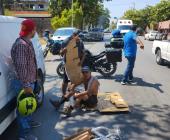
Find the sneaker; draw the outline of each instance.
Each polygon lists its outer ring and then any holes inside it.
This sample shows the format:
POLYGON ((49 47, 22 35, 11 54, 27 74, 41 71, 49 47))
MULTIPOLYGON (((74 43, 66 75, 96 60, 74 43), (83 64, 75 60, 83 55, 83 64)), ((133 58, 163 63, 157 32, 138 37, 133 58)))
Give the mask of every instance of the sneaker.
POLYGON ((67 107, 62 110, 64 111, 61 111, 61 113, 67 116, 71 116, 71 113, 73 109, 71 107, 67 107))
POLYGON ((122 80, 121 85, 126 85, 128 83, 123 81, 122 80))
POLYGON ((135 84, 137 83, 133 80, 130 80, 129 78, 128 83, 131 84, 135 84))
POLYGON ((41 123, 40 122, 32 121, 30 123, 31 128, 36 128, 41 126, 41 123))
POLYGON ((23 137, 21 137, 17 140, 38 140, 38 138, 32 135, 26 135, 23 137))
POLYGON ((57 109, 60 107, 60 102, 59 101, 55 101, 51 99, 49 100, 53 107, 57 109))

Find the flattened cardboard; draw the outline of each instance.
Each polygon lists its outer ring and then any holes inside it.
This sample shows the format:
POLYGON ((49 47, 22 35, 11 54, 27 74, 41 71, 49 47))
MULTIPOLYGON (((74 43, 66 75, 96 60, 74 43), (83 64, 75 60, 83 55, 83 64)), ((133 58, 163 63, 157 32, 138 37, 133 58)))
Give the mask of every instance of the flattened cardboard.
POLYGON ((76 41, 73 37, 72 41, 71 39, 67 46, 66 61, 65 67, 67 72, 67 74, 70 80, 73 84, 77 84, 81 83, 82 79, 81 66, 78 64, 80 64, 80 60, 78 54, 78 48, 76 46, 76 41))
POLYGON ((129 108, 127 103, 126 102, 119 93, 115 92, 117 93, 99 93, 98 96, 98 108, 99 112, 104 113, 119 112, 129 112, 129 108), (104 105, 102 104, 106 103, 106 105, 104 105))

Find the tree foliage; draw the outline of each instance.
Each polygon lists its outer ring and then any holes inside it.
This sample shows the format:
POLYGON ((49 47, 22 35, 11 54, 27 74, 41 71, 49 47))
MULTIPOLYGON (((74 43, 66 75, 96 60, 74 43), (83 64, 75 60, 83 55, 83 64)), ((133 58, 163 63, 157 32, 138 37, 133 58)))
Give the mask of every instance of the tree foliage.
POLYGON ((161 0, 159 3, 154 6, 147 6, 146 8, 139 10, 132 9, 125 12, 124 16, 121 18, 129 19, 133 20, 134 24, 136 24, 141 27, 144 28, 146 28, 146 26, 151 26, 149 27, 153 26, 152 27, 156 24, 161 21, 169 20, 170 18, 170 11, 169 13, 170 5, 170 1, 168 0, 161 0))
POLYGON ((51 23, 52 27, 55 29, 61 27, 67 27, 71 25, 72 20, 72 16, 72 14, 74 18, 73 19, 77 19, 75 20, 73 20, 74 26, 78 28, 80 28, 81 23, 83 16, 82 9, 83 8, 79 7, 79 5, 77 1, 73 6, 75 10, 69 9, 64 9, 61 13, 59 17, 59 15, 52 18, 51 23))
MULTIPOLYGON (((76 3, 76 8, 75 5, 72 12, 71 13, 71 4, 72 0, 51 0, 49 10, 54 18, 53 18, 52 23, 54 23, 54 19, 56 20, 57 19, 62 21, 63 19, 61 18, 64 18, 64 20, 67 16, 70 24, 70 14, 74 13, 74 26, 76 27, 83 28, 83 25, 95 26, 98 24, 102 17, 104 17, 103 20, 104 18, 103 27, 108 26, 110 17, 108 9, 104 9, 103 2, 105 0, 73 0, 74 4, 76 3), (68 11, 66 17, 63 17, 63 11, 68 11)), ((110 0, 106 0, 108 1, 110 0)))

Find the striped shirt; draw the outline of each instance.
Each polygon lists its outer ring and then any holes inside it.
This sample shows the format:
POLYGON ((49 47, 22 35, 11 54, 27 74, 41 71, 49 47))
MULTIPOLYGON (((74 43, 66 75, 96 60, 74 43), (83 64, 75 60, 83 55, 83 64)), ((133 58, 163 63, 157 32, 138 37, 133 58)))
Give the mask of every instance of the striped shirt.
POLYGON ((36 75, 37 67, 35 53, 32 42, 29 40, 25 38, 17 38, 15 42, 12 47, 11 54, 11 55, 17 76, 18 80, 22 81, 23 87, 29 87, 30 84, 36 81, 36 75))

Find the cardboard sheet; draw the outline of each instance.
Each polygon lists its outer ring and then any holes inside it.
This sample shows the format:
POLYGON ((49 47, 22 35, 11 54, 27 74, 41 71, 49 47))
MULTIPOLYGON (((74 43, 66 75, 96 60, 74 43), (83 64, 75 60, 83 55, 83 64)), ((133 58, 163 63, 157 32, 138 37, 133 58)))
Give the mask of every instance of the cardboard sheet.
POLYGON ((66 59, 66 63, 65 65, 67 74, 71 82, 75 84, 79 84, 82 80, 81 66, 79 65, 80 61, 79 57, 78 56, 78 48, 76 46, 76 41, 74 38, 68 43, 67 48, 66 59))
POLYGON ((117 93, 99 93, 98 96, 98 107, 97 107, 99 111, 100 112, 104 113, 119 112, 129 112, 129 108, 127 103, 122 97, 119 93, 115 92, 117 93))

